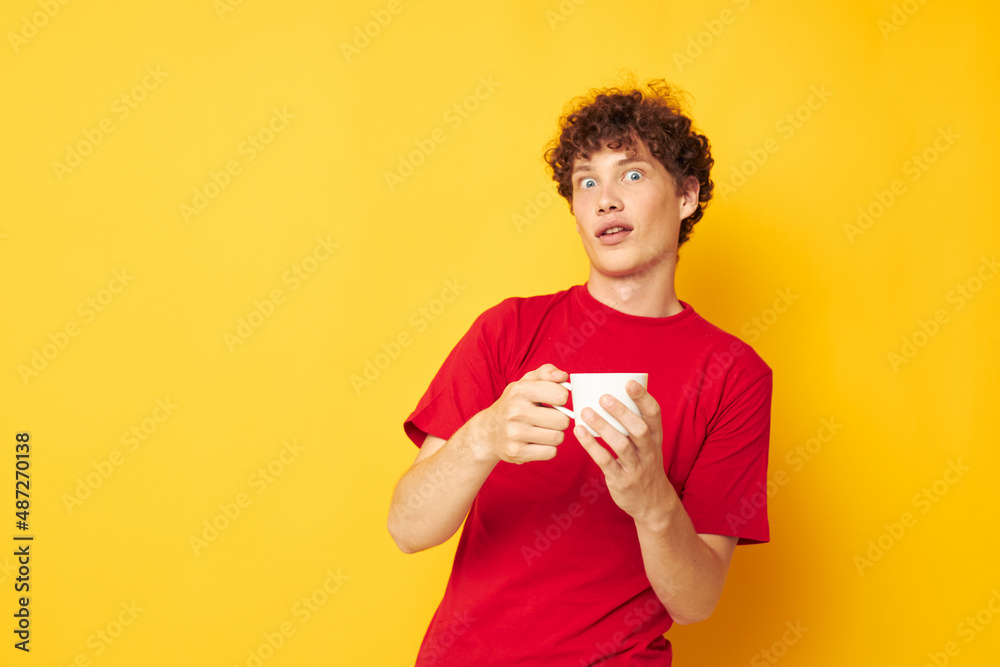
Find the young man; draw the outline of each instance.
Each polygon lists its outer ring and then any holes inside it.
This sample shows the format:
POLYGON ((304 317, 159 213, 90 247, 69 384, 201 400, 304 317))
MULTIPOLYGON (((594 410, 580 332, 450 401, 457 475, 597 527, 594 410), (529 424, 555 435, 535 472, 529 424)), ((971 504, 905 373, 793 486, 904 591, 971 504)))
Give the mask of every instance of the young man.
POLYGON ((662 636, 674 622, 685 624, 708 618, 719 599, 735 545, 769 541, 765 494, 772 372, 750 347, 704 320, 673 291, 678 247, 686 241, 712 194, 710 149, 663 82, 651 82, 648 90, 595 92, 561 120, 561 134, 545 154, 561 195, 568 200, 590 263, 589 281, 553 295, 507 299, 480 316, 447 358, 403 428, 421 451, 394 488, 388 529, 399 547, 410 554, 445 542, 466 520, 445 594, 421 646, 416 665, 671 665, 671 644, 662 636), (579 416, 601 436, 603 444, 551 406, 566 404, 570 394, 561 384, 571 372, 648 372, 648 390, 633 382, 626 388, 642 415, 607 395, 601 403, 630 433, 626 437, 590 409, 579 416))

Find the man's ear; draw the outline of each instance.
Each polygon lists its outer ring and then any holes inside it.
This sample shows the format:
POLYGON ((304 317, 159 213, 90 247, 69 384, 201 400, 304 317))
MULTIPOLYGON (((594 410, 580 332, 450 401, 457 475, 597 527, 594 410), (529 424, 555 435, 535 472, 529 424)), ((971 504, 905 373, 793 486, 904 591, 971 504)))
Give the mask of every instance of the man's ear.
POLYGON ((694 213, 697 209, 699 202, 700 188, 700 184, 696 176, 690 176, 684 181, 681 196, 681 220, 685 219, 694 213))

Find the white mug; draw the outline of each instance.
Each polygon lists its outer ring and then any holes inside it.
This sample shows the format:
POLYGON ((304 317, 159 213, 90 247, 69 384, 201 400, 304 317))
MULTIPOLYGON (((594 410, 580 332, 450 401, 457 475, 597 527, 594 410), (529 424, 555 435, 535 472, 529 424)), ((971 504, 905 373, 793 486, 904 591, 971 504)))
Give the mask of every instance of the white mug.
POLYGON ((574 412, 560 406, 552 406, 585 427, 594 437, 600 437, 588 424, 578 417, 584 408, 591 408, 606 420, 611 425, 624 435, 629 435, 624 426, 599 405, 601 395, 608 394, 616 398, 635 414, 639 415, 639 410, 626 391, 626 385, 630 380, 634 380, 643 386, 647 387, 648 373, 575 373, 570 375, 570 383, 560 383, 572 392, 574 412))

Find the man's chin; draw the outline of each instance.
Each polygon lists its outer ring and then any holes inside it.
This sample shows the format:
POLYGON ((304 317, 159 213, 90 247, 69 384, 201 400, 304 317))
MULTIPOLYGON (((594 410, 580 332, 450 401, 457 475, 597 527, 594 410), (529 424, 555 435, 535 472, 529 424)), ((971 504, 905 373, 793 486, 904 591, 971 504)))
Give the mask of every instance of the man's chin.
MULTIPOLYGON (((597 263, 591 262, 590 279, 602 279, 614 281, 625 281, 671 279, 676 262, 671 262, 664 259, 658 261, 640 262, 636 261, 626 262, 607 262, 597 263)), ((676 259, 676 253, 671 257, 676 259)))

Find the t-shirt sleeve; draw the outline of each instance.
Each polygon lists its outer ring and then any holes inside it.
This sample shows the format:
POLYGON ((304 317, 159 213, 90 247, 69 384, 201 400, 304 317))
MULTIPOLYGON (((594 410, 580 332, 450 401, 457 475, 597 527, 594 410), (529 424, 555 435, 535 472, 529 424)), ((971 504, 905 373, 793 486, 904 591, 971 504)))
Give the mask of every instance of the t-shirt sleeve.
POLYGON ((731 396, 725 396, 718 413, 711 421, 707 435, 683 489, 682 500, 697 533, 738 536, 740 544, 769 542, 769 527, 767 515, 767 474, 772 386, 772 373, 768 368, 766 373, 731 396))
POLYGON ((505 376, 507 353, 505 345, 509 338, 504 332, 515 324, 515 316, 512 300, 507 300, 481 314, 448 355, 414 410, 404 422, 404 431, 417 446, 422 446, 425 436, 430 434, 447 440, 474 415, 491 405, 502 393, 508 382, 505 376))

